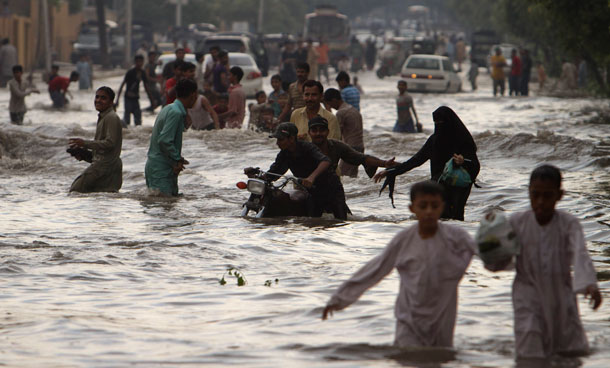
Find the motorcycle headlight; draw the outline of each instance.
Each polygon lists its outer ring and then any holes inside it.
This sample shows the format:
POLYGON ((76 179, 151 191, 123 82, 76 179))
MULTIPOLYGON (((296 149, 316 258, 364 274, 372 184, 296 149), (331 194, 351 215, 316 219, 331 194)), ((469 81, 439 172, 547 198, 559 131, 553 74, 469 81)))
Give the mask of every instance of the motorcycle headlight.
POLYGON ((258 195, 263 195, 265 191, 266 185, 265 181, 264 181, 260 179, 249 179, 247 185, 247 190, 252 193, 258 195))

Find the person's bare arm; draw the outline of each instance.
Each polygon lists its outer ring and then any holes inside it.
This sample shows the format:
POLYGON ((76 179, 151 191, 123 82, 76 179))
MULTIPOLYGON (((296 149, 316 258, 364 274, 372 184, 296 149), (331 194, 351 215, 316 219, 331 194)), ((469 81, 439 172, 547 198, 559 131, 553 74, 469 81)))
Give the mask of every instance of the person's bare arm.
POLYGON ((215 129, 220 129, 220 124, 218 115, 209 102, 209 100, 204 96, 202 96, 202 105, 203 107, 210 115, 211 116, 215 126, 215 129))

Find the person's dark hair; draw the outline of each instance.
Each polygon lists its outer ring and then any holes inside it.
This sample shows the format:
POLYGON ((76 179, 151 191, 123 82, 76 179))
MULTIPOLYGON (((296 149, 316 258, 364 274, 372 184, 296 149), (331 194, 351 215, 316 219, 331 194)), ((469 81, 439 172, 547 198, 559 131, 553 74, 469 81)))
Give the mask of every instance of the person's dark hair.
POLYGON ((216 45, 212 46, 209 49, 210 52, 214 50, 220 51, 221 50, 220 46, 216 45))
POLYGON ((322 84, 318 81, 314 80, 308 80, 303 84, 302 91, 304 91, 306 87, 307 88, 314 87, 314 86, 318 88, 321 95, 324 93, 324 89, 322 84))
POLYGON ((196 65, 190 62, 182 62, 180 66, 180 70, 183 72, 185 72, 196 69, 196 65))
POLYGON ((175 50, 175 54, 179 53, 180 52, 185 52, 185 49, 183 48, 178 48, 175 50))
POLYGON ((136 55, 135 54, 134 61, 136 61, 140 60, 144 61, 144 56, 140 54, 136 55))
POLYGON ((6 38, 2 40, 2 45, 10 44, 8 43, 10 42, 8 38, 6 38))
POLYGON ((310 71, 310 67, 308 63, 306 62, 301 62, 303 63, 298 63, 296 67, 297 71, 299 69, 305 70, 308 74, 310 71))
POLYGON ((276 80, 280 81, 281 83, 282 81, 282 79, 280 75, 279 74, 275 74, 271 77, 271 81, 276 80))
POLYGON ((188 97, 193 93, 197 92, 197 84, 194 80, 190 79, 181 79, 176 85, 176 94, 178 98, 184 98, 188 97))
POLYGON ((149 51, 148 54, 149 57, 155 55, 156 57, 157 53, 157 52, 153 50, 154 51, 149 51))
POLYGON ((334 100, 334 99, 341 100, 342 100, 341 94, 340 91, 334 88, 329 88, 324 92, 324 96, 323 100, 328 102, 334 100))
POLYGON ((228 101, 229 97, 228 93, 221 93, 217 95, 216 99, 219 100, 228 101))
POLYGON ((59 66, 57 65, 52 65, 51 68, 53 70, 59 70, 59 66))
POLYGON ((430 180, 425 180, 427 181, 418 182, 413 185, 410 190, 410 198, 411 202, 414 202, 416 198, 420 195, 424 194, 433 195, 438 195, 444 200, 444 190, 442 186, 438 183, 434 181, 430 180))
POLYGON ((336 80, 337 82, 342 81, 344 81, 348 83, 349 85, 350 81, 350 77, 348 73, 344 71, 340 71, 342 72, 339 72, 336 78, 336 80))
POLYGON ((532 171, 530 178, 530 186, 535 180, 540 180, 551 181, 558 189, 561 188, 562 176, 560 170, 556 167, 552 165, 546 164, 542 164, 544 165, 539 166, 532 171))
POLYGON ((221 57, 228 56, 228 52, 225 50, 221 50, 223 49, 219 50, 218 55, 216 55, 220 58, 221 57))
POLYGON ((195 59, 198 61, 203 60, 204 56, 204 54, 200 52, 196 52, 198 53, 195 53, 195 59))
POLYGON ((402 84, 407 85, 407 81, 406 80, 402 80, 402 79, 398 81, 397 84, 402 84))
POLYGON ((257 91, 255 95, 255 99, 258 99, 259 96, 264 95, 265 95, 265 92, 261 90, 262 91, 257 91))
POLYGON ((20 65, 15 65, 12 67, 12 71, 13 73, 18 72, 23 72, 23 67, 20 65))
POLYGON ((70 75, 70 80, 75 80, 79 78, 79 73, 75 71, 72 71, 70 75))
POLYGON ((230 73, 234 75, 237 79, 238 83, 243 77, 244 73, 241 67, 235 66, 230 69, 230 73))
POLYGON ((99 88, 98 87, 97 91, 102 91, 106 93, 111 101, 114 101, 115 97, 115 93, 110 87, 106 86, 103 86, 99 88))

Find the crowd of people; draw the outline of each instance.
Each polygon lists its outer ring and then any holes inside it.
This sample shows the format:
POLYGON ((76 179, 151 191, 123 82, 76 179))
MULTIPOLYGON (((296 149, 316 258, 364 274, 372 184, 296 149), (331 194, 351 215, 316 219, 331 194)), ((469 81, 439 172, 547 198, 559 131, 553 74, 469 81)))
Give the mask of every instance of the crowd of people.
MULTIPOLYGON (((387 186, 392 203, 396 177, 430 161, 430 180, 412 185, 409 208, 418 222, 397 234, 381 254, 366 264, 334 293, 323 311, 322 318, 348 306, 395 268, 400 272, 401 284, 396 306, 396 345, 452 347, 457 311, 457 287, 478 247, 468 233, 456 225, 438 222, 442 219, 464 220, 464 208, 480 170, 476 143, 466 126, 451 108, 442 105, 433 112, 434 132, 414 156, 402 163, 365 154, 359 87, 353 84, 348 71, 340 70, 335 79, 338 88, 324 88, 319 78, 325 77, 328 86, 328 55, 324 56, 324 43, 315 49, 309 41, 303 56, 288 48, 283 52, 280 73, 271 77, 272 93, 258 92, 250 108, 248 128, 271 134, 280 150, 266 175, 268 180, 275 180, 288 171, 301 178, 307 197, 307 215, 317 218, 327 211, 343 221, 350 214, 340 176, 357 176, 360 164, 377 183, 385 178, 381 191, 387 186)), ((169 196, 179 195, 178 176, 190 162, 182 156, 183 133, 189 128, 207 130, 226 128, 241 129, 246 115, 246 97, 240 82, 245 74, 240 67, 229 65, 227 52, 214 47, 206 65, 202 54, 196 54, 196 64, 184 60, 186 49, 180 48, 175 51, 176 60, 166 65, 161 76, 155 75, 157 53, 136 54, 133 67, 126 72, 117 94, 108 86, 97 88, 93 105, 99 114, 94 139, 69 138, 69 152, 77 159, 92 163, 71 183, 70 192, 117 192, 122 186, 122 134, 133 118, 135 126, 142 123, 139 93, 141 83, 151 103, 149 111, 163 105, 154 123, 144 169, 146 184, 151 194, 169 196), (120 119, 116 111, 123 89, 124 117, 120 119)), ((510 223, 521 244, 521 252, 508 262, 484 265, 490 270, 497 271, 516 267, 513 296, 517 358, 545 358, 557 353, 587 353, 588 345, 577 308, 576 293, 581 293, 590 298, 594 309, 598 309, 602 299, 581 228, 576 218, 554 208, 563 195, 560 170, 545 164, 532 171, 529 184, 531 210, 512 215, 510 223)), ((12 123, 21 124, 25 113, 24 97, 38 91, 23 80, 23 68, 14 62, 9 79, 4 68, 10 49, 0 49, 2 82, 9 86, 11 93, 9 109, 12 123)), ((48 76, 48 89, 55 108, 66 106, 69 85, 78 80, 82 89, 91 89, 91 70, 85 57, 69 77, 59 76, 56 66, 48 76)), ((395 132, 421 132, 422 128, 405 80, 397 83, 395 132)), ((526 95, 531 61, 525 49, 520 55, 513 50, 508 94, 526 95)), ((494 88, 504 94, 503 56, 498 51, 492 61, 494 88)), ((366 52, 362 49, 362 65, 367 64, 366 52)), ((245 173, 252 176, 253 168, 245 168, 245 173)), ((575 74, 569 65, 564 72, 575 74)))

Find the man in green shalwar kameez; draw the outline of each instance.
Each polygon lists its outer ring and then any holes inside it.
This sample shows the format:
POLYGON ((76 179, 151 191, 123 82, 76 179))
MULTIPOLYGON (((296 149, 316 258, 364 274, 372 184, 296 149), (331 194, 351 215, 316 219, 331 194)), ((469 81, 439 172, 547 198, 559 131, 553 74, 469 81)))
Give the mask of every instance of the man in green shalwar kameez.
POLYGON ((189 162, 181 156, 182 140, 183 131, 190 125, 186 123, 187 109, 192 108, 198 96, 196 81, 189 79, 183 79, 178 82, 176 86, 177 99, 171 104, 164 107, 158 115, 154 125, 150 142, 145 169, 146 184, 150 190, 157 191, 165 195, 174 196, 178 195, 178 175, 189 162))

